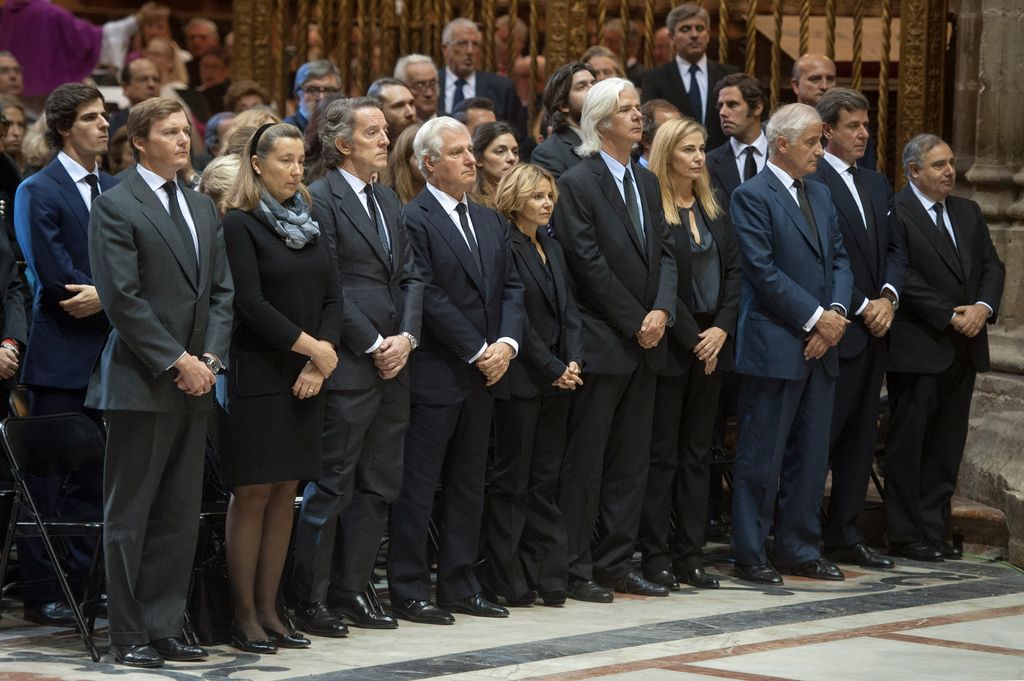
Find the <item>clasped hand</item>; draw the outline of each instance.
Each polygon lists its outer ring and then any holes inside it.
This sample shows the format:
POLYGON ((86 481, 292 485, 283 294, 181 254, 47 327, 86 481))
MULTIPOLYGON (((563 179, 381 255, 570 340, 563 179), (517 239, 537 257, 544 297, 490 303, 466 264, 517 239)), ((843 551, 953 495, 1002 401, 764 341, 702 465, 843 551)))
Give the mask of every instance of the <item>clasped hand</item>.
POLYGON ((177 372, 174 381, 177 387, 188 395, 193 396, 202 396, 209 392, 214 386, 216 381, 215 376, 208 366, 196 356, 184 354, 173 365, 177 372))
POLYGON ((862 313, 864 323, 870 333, 876 337, 883 337, 888 331, 894 318, 895 310, 893 304, 884 298, 877 298, 869 301, 862 313))
POLYGON ((314 362, 311 360, 305 364, 298 377, 293 385, 292 390, 293 395, 299 399, 307 399, 318 395, 326 378, 323 373, 319 370, 314 362))
POLYGON ((102 310, 102 305, 94 286, 85 284, 66 284, 65 289, 76 294, 71 297, 59 302, 60 307, 74 318, 79 319, 90 316, 102 310))
POLYGON ((644 349, 650 349, 655 347, 661 340, 665 332, 668 319, 668 314, 663 310, 652 310, 646 314, 642 323, 641 328, 634 334, 640 346, 644 349))
POLYGON ((412 343, 406 336, 397 335, 385 338, 377 349, 372 353, 375 365, 381 378, 387 380, 396 377, 406 364, 412 350, 412 343))
POLYGON ((552 383, 553 386, 561 389, 574 390, 579 386, 583 385, 583 381, 581 375, 581 369, 576 361, 571 361, 561 376, 552 383))
POLYGON ((972 338, 978 335, 984 326, 989 316, 990 312, 988 308, 979 303, 971 305, 962 305, 954 308, 954 314, 951 324, 956 331, 966 336, 972 338))
POLYGON ((514 355, 514 349, 509 345, 503 342, 496 342, 487 346, 483 353, 477 360, 475 364, 485 377, 487 386, 493 385, 499 381, 507 370, 510 362, 514 355))
POLYGON ((838 344, 851 320, 849 320, 833 310, 825 310, 816 323, 813 330, 806 338, 807 342, 804 352, 805 360, 819 359, 824 356, 828 349, 838 344))

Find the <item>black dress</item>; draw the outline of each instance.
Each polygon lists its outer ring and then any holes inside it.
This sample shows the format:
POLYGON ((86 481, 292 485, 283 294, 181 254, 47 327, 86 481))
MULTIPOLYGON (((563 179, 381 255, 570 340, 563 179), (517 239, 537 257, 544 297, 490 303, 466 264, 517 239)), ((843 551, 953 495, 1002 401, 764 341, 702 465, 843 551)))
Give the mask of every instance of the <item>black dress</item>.
POLYGON ((222 431, 221 476, 228 486, 260 484, 296 479, 317 479, 323 475, 320 458, 324 395, 301 400, 292 395, 292 387, 308 358, 290 350, 302 331, 337 345, 340 335, 342 304, 327 243, 323 239, 298 250, 289 248, 262 216, 233 209, 224 217, 224 236, 235 288, 235 319, 228 360, 226 419, 222 431))

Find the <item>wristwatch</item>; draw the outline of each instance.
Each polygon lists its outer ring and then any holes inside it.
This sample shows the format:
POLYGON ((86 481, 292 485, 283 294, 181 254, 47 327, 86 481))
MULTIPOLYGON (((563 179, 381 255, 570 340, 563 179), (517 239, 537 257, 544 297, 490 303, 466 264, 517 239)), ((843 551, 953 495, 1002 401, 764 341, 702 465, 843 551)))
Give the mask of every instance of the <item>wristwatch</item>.
POLYGON ((223 374, 226 370, 226 368, 219 358, 212 355, 207 355, 202 358, 203 363, 207 365, 211 372, 215 375, 223 374))
POLYGON ((412 334, 403 330, 399 335, 408 339, 411 346, 411 350, 415 350, 418 346, 418 341, 416 337, 412 334))
POLYGON ((881 292, 881 297, 887 300, 892 306, 894 311, 899 309, 899 304, 898 299, 890 290, 886 289, 881 292))
POLYGON ((842 306, 837 304, 833 304, 828 308, 829 310, 837 313, 845 318, 846 316, 846 311, 842 306))

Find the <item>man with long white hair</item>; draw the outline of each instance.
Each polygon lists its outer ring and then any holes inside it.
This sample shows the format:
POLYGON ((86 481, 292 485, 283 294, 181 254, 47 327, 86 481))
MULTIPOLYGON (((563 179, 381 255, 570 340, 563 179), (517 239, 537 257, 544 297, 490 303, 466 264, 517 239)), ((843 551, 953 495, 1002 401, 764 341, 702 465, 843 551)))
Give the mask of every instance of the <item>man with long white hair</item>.
POLYGON ((580 162, 561 175, 553 223, 576 283, 586 357, 584 384, 574 398, 559 501, 567 527, 569 558, 568 597, 591 602, 611 602, 615 591, 651 596, 668 596, 668 588, 645 579, 631 564, 642 508, 648 470, 656 371, 665 364, 667 350, 663 336, 676 308, 677 270, 656 176, 631 161, 631 151, 642 139, 642 118, 637 90, 630 81, 612 77, 593 86, 584 101, 581 118, 580 162), (605 531, 592 545, 598 515, 605 531))

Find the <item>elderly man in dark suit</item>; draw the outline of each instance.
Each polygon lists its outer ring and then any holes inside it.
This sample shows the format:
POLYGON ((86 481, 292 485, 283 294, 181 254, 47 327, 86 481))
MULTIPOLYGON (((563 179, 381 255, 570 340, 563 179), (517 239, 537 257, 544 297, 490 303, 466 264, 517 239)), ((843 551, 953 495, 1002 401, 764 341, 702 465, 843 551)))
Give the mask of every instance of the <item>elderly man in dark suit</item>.
POLYGON ((638 533, 649 462, 656 371, 666 362, 665 332, 676 308, 676 266, 672 251, 672 240, 664 217, 657 177, 631 161, 631 151, 643 134, 637 89, 626 79, 611 78, 592 86, 582 111, 581 144, 576 150, 584 159, 563 174, 559 182, 560 197, 552 221, 576 284, 587 362, 583 388, 577 391, 570 416, 569 441, 562 469, 560 502, 568 533, 570 598, 593 602, 612 602, 612 590, 641 595, 668 596, 668 588, 648 581, 630 563, 638 533), (599 516, 603 532, 592 544, 599 516))
POLYGON ((765 170, 733 192, 730 211, 740 248, 743 273, 735 366, 741 377, 739 413, 740 431, 734 474, 732 546, 739 578, 761 584, 782 584, 780 573, 769 563, 765 542, 774 523, 773 563, 782 572, 816 579, 841 580, 845 577, 835 565, 820 557, 818 516, 827 470, 829 431, 838 365, 836 346, 846 330, 853 278, 829 191, 819 183, 804 183, 803 178, 815 170, 821 156, 822 121, 814 109, 801 103, 781 107, 768 122, 769 160, 765 170))
POLYGON ((233 288, 217 212, 211 199, 181 187, 175 176, 189 161, 190 124, 180 102, 166 98, 152 98, 134 107, 126 125, 138 165, 125 181, 96 199, 89 222, 89 255, 97 292, 113 326, 89 385, 86 406, 103 410, 108 432, 104 477, 104 548, 112 654, 118 663, 138 667, 155 667, 166 661, 203 660, 207 652, 181 638, 186 596, 198 531, 207 418, 214 405, 212 391, 231 333, 233 288))
POLYGON ((399 494, 402 478, 403 440, 409 417, 409 356, 419 342, 423 285, 416 268, 407 231, 402 224, 400 203, 393 191, 371 180, 387 166, 387 120, 376 99, 357 98, 331 102, 321 115, 320 135, 325 161, 336 168, 311 186, 314 216, 330 245, 344 297, 343 329, 338 367, 326 383, 328 397, 323 438, 324 477, 307 485, 297 527, 293 590, 302 602, 295 612, 298 623, 309 633, 338 637, 345 629, 335 613, 346 616, 355 626, 379 629, 397 628, 395 617, 375 610, 364 596, 387 523, 388 506, 399 494))
POLYGON ((861 93, 847 88, 834 88, 825 93, 817 105, 828 147, 810 179, 826 185, 832 196, 853 274, 852 323, 838 345, 840 371, 832 419, 830 455, 832 480, 827 517, 822 536, 828 558, 869 568, 892 568, 892 561, 870 550, 857 523, 863 509, 877 438, 878 406, 883 376, 888 331, 897 305, 906 267, 905 245, 897 230, 890 229, 892 191, 884 175, 858 166, 868 142, 868 101, 861 93))
POLYGON ((932 562, 960 556, 960 550, 948 542, 951 502, 967 435, 970 407, 976 373, 987 371, 990 367, 986 324, 995 323, 1006 276, 978 203, 950 195, 956 179, 954 152, 936 135, 921 134, 904 147, 903 164, 909 183, 895 198, 896 227, 906 234, 908 264, 899 307, 893 324, 886 368, 891 414, 885 459, 887 537, 893 554, 932 562))
POLYGON ((449 115, 461 101, 474 97, 484 97, 494 102, 496 119, 511 123, 515 127, 525 129, 525 116, 513 83, 508 78, 477 69, 476 64, 482 45, 482 35, 476 23, 464 17, 457 17, 446 24, 442 33, 442 53, 445 65, 438 73, 439 87, 438 115, 449 115))
POLYGON ((447 116, 425 122, 414 139, 414 152, 428 184, 405 208, 404 218, 424 284, 422 339, 411 361, 411 415, 406 437, 402 490, 391 511, 388 575, 393 611, 399 617, 419 623, 453 624, 452 612, 485 617, 506 617, 507 610, 485 599, 474 571, 480 532, 488 442, 495 392, 507 394, 507 386, 500 383, 517 351, 524 327, 523 288, 512 262, 507 223, 495 212, 468 200, 467 193, 475 185, 476 167, 466 126, 447 116), (428 550, 428 528, 438 483, 441 483, 437 591, 438 607, 430 603, 430 558, 428 550))
POLYGON ((681 113, 702 123, 708 131, 707 150, 713 150, 727 141, 720 124, 713 96, 713 87, 724 76, 739 71, 735 66, 719 63, 708 59, 706 53, 710 37, 710 17, 706 10, 694 3, 687 3, 673 8, 666 17, 666 24, 676 53, 673 61, 644 73, 642 90, 644 102, 651 99, 664 99, 675 105, 681 113))
POLYGON ((715 86, 718 116, 724 134, 728 137, 728 142, 707 153, 707 166, 712 185, 728 199, 740 184, 751 179, 764 168, 768 155, 768 141, 762 129, 762 121, 766 117, 769 101, 767 96, 757 79, 743 73, 733 73, 718 81, 715 86))
POLYGON ((544 108, 550 115, 553 132, 531 153, 531 162, 546 169, 557 179, 568 169, 581 160, 574 150, 581 142, 578 130, 584 102, 587 94, 596 81, 596 75, 592 67, 582 62, 571 62, 558 69, 548 80, 543 95, 544 108))
MULTIPOLYGON (((89 377, 110 326, 93 284, 87 239, 90 210, 93 200, 112 188, 118 181, 100 170, 95 158, 107 151, 109 132, 102 95, 96 88, 73 82, 59 87, 46 99, 47 139, 59 151, 51 163, 21 184, 14 199, 15 229, 31 274, 36 283, 31 327, 20 379, 28 388, 30 416, 84 411, 98 420, 100 415, 84 406, 89 377)), ((39 495, 64 512, 99 515, 101 506, 102 473, 98 468, 74 473, 65 481, 37 482, 49 492, 39 495)), ((24 593, 26 618, 43 624, 68 623, 70 615, 53 584, 26 587, 24 593)), ((19 540, 19 557, 26 572, 45 571, 49 562, 37 540, 19 540)), ((72 541, 70 571, 77 577, 84 577, 91 561, 92 543, 77 538, 72 541)))

